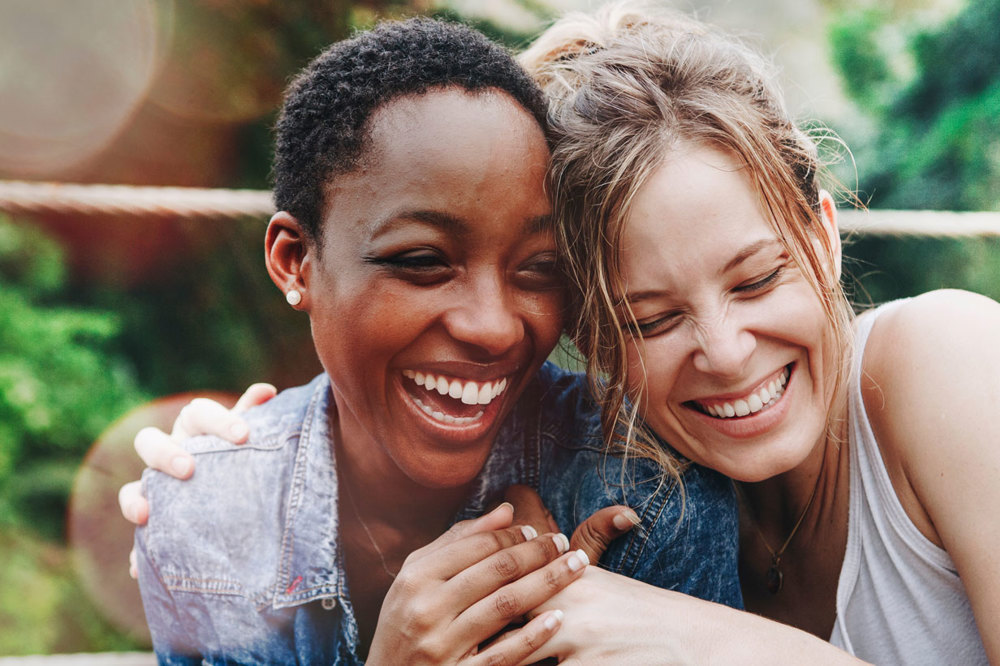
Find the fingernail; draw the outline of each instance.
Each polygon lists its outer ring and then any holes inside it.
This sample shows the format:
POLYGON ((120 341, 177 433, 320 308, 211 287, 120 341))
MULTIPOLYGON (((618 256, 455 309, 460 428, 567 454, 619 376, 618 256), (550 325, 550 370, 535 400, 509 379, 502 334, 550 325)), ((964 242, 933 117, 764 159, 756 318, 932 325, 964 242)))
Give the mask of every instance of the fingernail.
POLYGON ((552 630, 563 620, 564 616, 563 610, 555 609, 545 618, 544 625, 547 630, 552 630))
POLYGON ((631 510, 626 510, 614 516, 612 521, 616 529, 623 531, 626 531, 640 524, 640 520, 635 512, 631 510))
POLYGON ((171 469, 176 476, 186 476, 192 472, 192 462, 189 457, 181 456, 175 456, 171 462, 171 469))
POLYGON ((555 533, 552 537, 560 554, 567 552, 569 549, 569 540, 564 534, 560 533, 555 533))
POLYGON ((575 572, 585 567, 589 564, 589 558, 583 550, 577 550, 568 558, 567 563, 568 566, 571 571, 575 572))
POLYGON ((537 531, 533 527, 529 525, 522 525, 521 528, 522 535, 524 536, 525 540, 531 540, 537 537, 538 535, 537 531))
POLYGON ((514 508, 512 504, 509 502, 504 501, 506 502, 503 502, 494 509, 494 512, 499 510, 503 508, 504 507, 509 507, 512 512, 513 512, 514 508))
POLYGON ((242 422, 235 422, 230 425, 228 429, 229 435, 235 440, 240 440, 249 435, 248 426, 242 422))

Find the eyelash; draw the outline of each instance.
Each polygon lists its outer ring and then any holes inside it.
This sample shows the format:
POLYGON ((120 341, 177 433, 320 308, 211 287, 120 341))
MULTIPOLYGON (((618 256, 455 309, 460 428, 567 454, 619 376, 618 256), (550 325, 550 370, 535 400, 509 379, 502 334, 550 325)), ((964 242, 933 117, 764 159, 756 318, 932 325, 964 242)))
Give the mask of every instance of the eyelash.
POLYGON ((363 257, 366 263, 380 267, 396 277, 407 280, 419 285, 428 285, 433 284, 446 277, 449 271, 449 266, 446 260, 436 252, 427 250, 418 252, 411 251, 409 252, 385 257, 375 256, 363 257))
MULTIPOLYGON (((669 332, 675 325, 671 321, 679 316, 675 313, 670 313, 652 321, 640 323, 634 323, 627 325, 630 331, 644 338, 669 332)), ((754 294, 764 290, 771 286, 780 278, 784 267, 778 267, 766 276, 754 282, 736 287, 734 291, 746 294, 754 294)))
MULTIPOLYGON (((365 262, 383 268, 402 279, 407 279, 418 284, 430 285, 446 277, 449 273, 450 266, 447 260, 436 252, 411 253, 405 253, 386 257, 372 256, 364 257, 365 262)), ((517 272, 518 279, 529 291, 542 291, 560 287, 558 264, 554 254, 536 257, 522 265, 517 272)))
POLYGON ((772 285, 781 275, 783 267, 779 267, 766 276, 754 282, 736 287, 734 290, 741 293, 753 293, 761 291, 772 285))
POLYGON ((386 257, 366 257, 365 261, 372 264, 384 266, 397 269, 412 270, 419 270, 438 266, 445 263, 439 256, 430 254, 420 254, 418 255, 401 255, 386 257))
POLYGON ((670 322, 679 316, 675 313, 671 313, 650 322, 628 324, 628 327, 632 333, 644 338, 665 333, 672 329, 676 325, 670 322), (662 326, 665 324, 670 324, 665 327, 662 326))

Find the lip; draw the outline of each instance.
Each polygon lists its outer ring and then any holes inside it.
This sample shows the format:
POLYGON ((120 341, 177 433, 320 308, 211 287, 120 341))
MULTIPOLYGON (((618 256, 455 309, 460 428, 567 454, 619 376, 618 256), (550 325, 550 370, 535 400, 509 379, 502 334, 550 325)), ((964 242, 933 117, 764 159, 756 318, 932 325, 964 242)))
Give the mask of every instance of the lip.
POLYGON ((468 380, 480 382, 496 380, 505 377, 509 380, 526 366, 525 362, 507 361, 500 361, 488 363, 479 363, 463 361, 439 361, 434 362, 403 366, 399 370, 410 370, 439 375, 444 375, 461 380, 468 380))
MULTIPOLYGON (((727 436, 738 439, 748 439, 762 435, 776 427, 783 421, 791 406, 797 386, 797 362, 789 365, 790 374, 781 396, 773 405, 768 408, 746 416, 721 419, 708 415, 686 402, 680 406, 701 423, 727 436)), ((712 402, 729 400, 743 397, 754 390, 715 395, 710 398, 712 402)))
MULTIPOLYGON (((406 384, 408 382, 416 386, 412 379, 404 376, 400 370, 396 376, 395 385, 401 401, 423 431, 443 443, 461 446, 473 443, 487 435, 494 429, 510 398, 517 390, 521 381, 520 374, 512 369, 522 367, 515 364, 492 364, 486 365, 448 362, 450 363, 423 364, 419 366, 421 372, 448 376, 461 380, 483 382, 506 378, 508 383, 507 388, 488 404, 482 406, 482 416, 470 423, 444 423, 427 414, 415 401, 415 397, 406 384)), ((416 371, 417 365, 406 368, 416 371)))

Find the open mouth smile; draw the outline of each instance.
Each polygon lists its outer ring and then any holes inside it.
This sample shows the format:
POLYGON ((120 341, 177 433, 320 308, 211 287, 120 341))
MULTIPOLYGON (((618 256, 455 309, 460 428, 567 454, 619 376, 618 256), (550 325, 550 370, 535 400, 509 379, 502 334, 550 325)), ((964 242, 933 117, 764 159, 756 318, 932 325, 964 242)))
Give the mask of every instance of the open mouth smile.
POLYGON ((719 419, 729 419, 740 418, 755 415, 772 407, 778 403, 784 392, 792 370, 792 363, 782 369, 778 374, 754 390, 742 396, 723 400, 694 400, 684 403, 692 408, 706 415, 719 419))
POLYGON ((415 387, 411 386, 406 392, 417 406, 433 420, 446 425, 463 426, 475 424, 483 418, 488 408, 507 388, 508 381, 506 377, 485 381, 473 381, 407 369, 402 371, 403 376, 413 381, 415 387))

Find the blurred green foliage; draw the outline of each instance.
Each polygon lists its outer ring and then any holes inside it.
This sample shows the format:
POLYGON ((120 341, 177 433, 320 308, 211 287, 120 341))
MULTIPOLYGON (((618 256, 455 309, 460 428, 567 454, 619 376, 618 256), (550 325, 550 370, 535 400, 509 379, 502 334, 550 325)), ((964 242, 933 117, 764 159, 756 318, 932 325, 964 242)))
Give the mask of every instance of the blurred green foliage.
POLYGON ((131 365, 115 346, 122 320, 112 312, 71 306, 66 303, 66 277, 61 248, 35 228, 17 225, 0 216, 0 524, 29 523, 49 536, 59 534, 72 475, 91 442, 110 421, 147 396, 138 386, 131 365))
POLYGON ((73 573, 67 551, 22 529, 5 526, 0 532, 0 612, 0 655, 70 653, 92 651, 134 650, 140 647, 135 641, 110 626, 92 606, 73 573))
MULTIPOLYGON (((865 131, 843 132, 856 155, 860 195, 873 209, 1000 210, 1000 0, 977 0, 967 3, 944 24, 912 28, 906 17, 894 16, 883 6, 844 10, 829 27, 832 50, 846 90, 867 116, 870 125, 865 131), (902 40, 906 50, 901 54, 892 46, 902 40)), ((962 287, 1000 298, 1000 241, 992 239, 950 240, 861 237, 854 240, 847 252, 857 260, 853 271, 860 281, 858 300, 879 302, 942 287, 962 287)))

